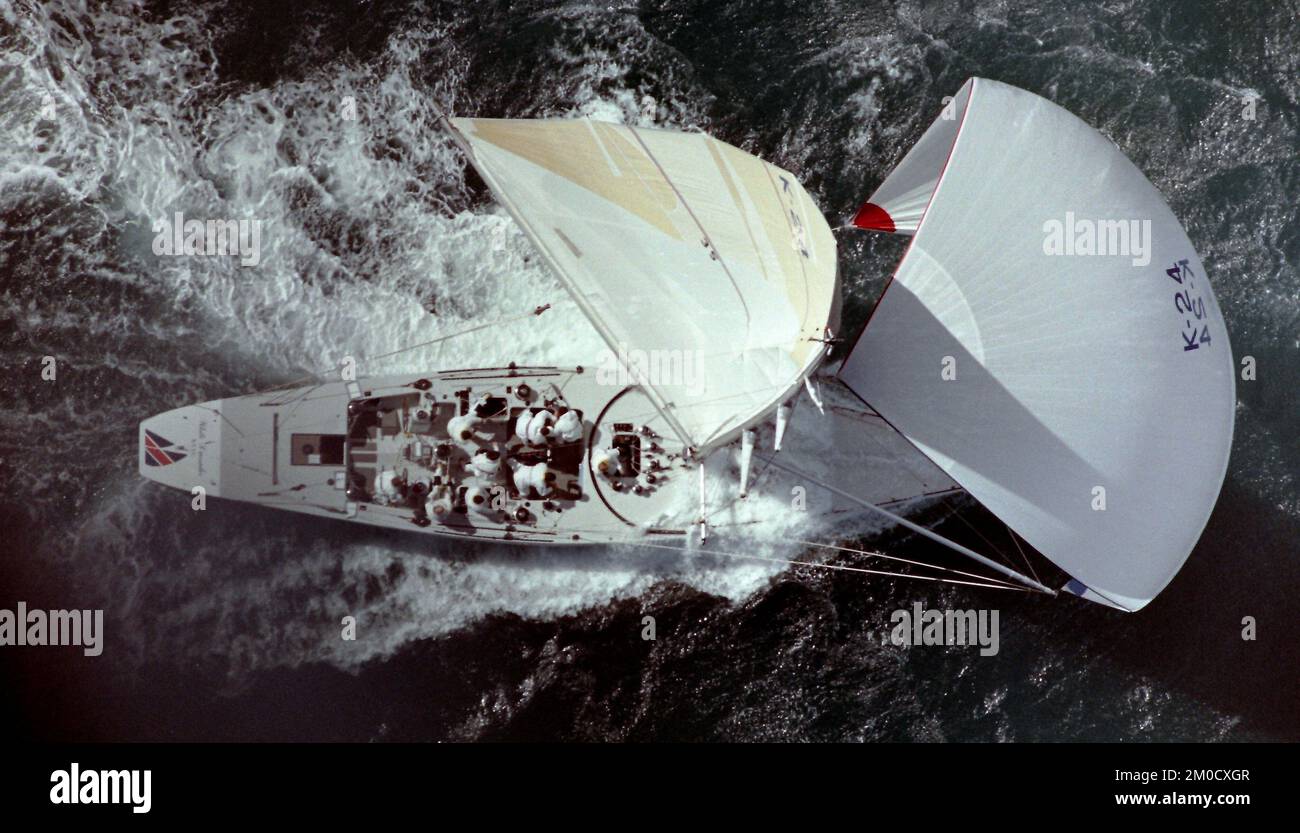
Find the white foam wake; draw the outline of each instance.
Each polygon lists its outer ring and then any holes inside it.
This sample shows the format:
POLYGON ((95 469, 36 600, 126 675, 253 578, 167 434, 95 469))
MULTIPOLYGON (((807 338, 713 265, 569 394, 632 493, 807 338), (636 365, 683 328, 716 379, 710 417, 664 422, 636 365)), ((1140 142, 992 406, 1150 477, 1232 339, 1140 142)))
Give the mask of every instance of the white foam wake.
MULTIPOLYGON (((208 55, 215 23, 198 10, 160 22, 145 22, 124 12, 25 5, 14 15, 20 36, 10 48, 5 99, 33 109, 55 100, 50 121, 10 118, 0 124, 13 150, 3 156, 0 179, 42 178, 101 218, 129 279, 198 323, 169 333, 177 355, 223 354, 238 374, 286 379, 357 357, 362 374, 496 363, 590 363, 604 345, 500 208, 470 199, 461 162, 437 129, 434 101, 467 94, 456 71, 440 73, 436 87, 421 80, 430 51, 439 49, 437 30, 396 33, 383 54, 369 63, 325 65, 305 79, 234 88, 218 79, 208 55), (251 218, 263 222, 261 262, 243 269, 235 259, 156 257, 152 251, 152 223, 179 211, 191 218, 251 218), (556 306, 543 316, 369 364, 365 359, 550 302, 556 306), (349 100, 355 104, 356 120, 342 116, 349 100)), ((766 586, 781 564, 623 547, 552 552, 491 546, 473 551, 439 540, 358 534, 349 528, 214 501, 204 513, 190 512, 187 498, 139 482, 128 435, 94 439, 121 448, 120 477, 100 489, 73 529, 68 562, 56 567, 106 608, 137 664, 166 657, 218 662, 237 679, 252 669, 321 661, 352 669, 414 640, 442 636, 498 613, 548 619, 643 595, 658 583, 676 582, 738 601, 766 586), (345 615, 357 620, 357 640, 340 639, 345 615)), ((699 126, 704 101, 655 99, 625 82, 625 57, 615 50, 557 56, 575 70, 563 112, 634 122, 699 126)), ((789 500, 756 494, 728 519, 737 525, 722 547, 780 560, 799 553, 786 539, 811 535, 808 517, 790 511, 789 500)), ((204 375, 183 379, 169 356, 123 358, 121 372, 157 374, 164 395, 143 405, 154 412, 189 402, 242 392, 204 375)), ((726 504, 736 489, 728 474, 715 481, 709 501, 726 504)), ((113 327, 160 327, 159 322, 117 322, 113 327)))

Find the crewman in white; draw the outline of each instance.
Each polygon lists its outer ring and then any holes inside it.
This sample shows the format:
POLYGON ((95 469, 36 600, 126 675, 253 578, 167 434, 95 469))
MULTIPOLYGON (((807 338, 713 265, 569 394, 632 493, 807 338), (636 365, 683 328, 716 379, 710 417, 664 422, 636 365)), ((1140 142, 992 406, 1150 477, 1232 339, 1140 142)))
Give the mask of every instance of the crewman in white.
POLYGON ((381 505, 399 500, 401 496, 401 488, 404 484, 403 478, 395 471, 390 469, 384 469, 379 473, 376 484, 375 502, 381 505))
POLYGON ((565 444, 581 441, 583 430, 582 422, 577 411, 570 409, 564 409, 556 419, 551 435, 551 440, 556 443, 565 444))
POLYGON ((452 509, 452 502, 449 496, 445 495, 445 490, 440 490, 440 494, 436 496, 431 495, 426 502, 426 511, 435 521, 444 522, 450 518, 452 509))
POLYGON ((480 449, 472 456, 469 466, 472 473, 481 477, 489 479, 494 479, 501 466, 501 454, 494 449, 480 449))
POLYGON ((473 438, 480 421, 472 413, 453 417, 448 423, 448 432, 452 440, 458 442, 467 442, 473 438))
POLYGON ((554 414, 547 409, 541 409, 535 415, 526 410, 522 412, 516 420, 515 429, 516 436, 528 445, 535 447, 544 447, 547 443, 547 438, 552 431, 552 424, 554 420, 554 414))
POLYGON ((609 478, 618 477, 621 473, 621 462, 617 450, 611 447, 594 450, 592 457, 592 464, 598 473, 609 478))
POLYGON ((516 463, 514 469, 514 478, 516 487, 522 494, 526 494, 529 487, 533 488, 540 497, 546 497, 551 493, 556 476, 544 461, 531 465, 516 463))
POLYGON ((497 514, 499 507, 494 506, 493 493, 488 489, 478 486, 469 488, 466 492, 465 499, 467 507, 483 515, 491 517, 497 514))

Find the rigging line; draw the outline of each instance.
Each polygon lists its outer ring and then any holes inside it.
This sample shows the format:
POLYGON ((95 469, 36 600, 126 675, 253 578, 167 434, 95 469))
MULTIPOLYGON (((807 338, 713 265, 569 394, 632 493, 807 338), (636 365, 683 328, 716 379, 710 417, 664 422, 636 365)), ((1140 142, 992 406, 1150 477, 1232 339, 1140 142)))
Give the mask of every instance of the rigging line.
POLYGON ((997 579, 948 567, 941 566, 878 552, 837 545, 794 539, 790 539, 793 543, 857 554, 869 557, 876 557, 944 572, 948 572, 976 579, 1001 582, 1001 579, 997 579))
POLYGON ((453 333, 365 359, 371 362, 432 344, 439 343, 457 337, 488 328, 535 316, 539 316, 552 307, 551 302, 536 307, 531 311, 478 325, 453 333))
POLYGON ((281 407, 288 409, 285 418, 285 422, 291 422, 305 402, 309 401, 310 394, 326 384, 322 381, 308 387, 294 399, 289 402, 281 403, 281 407))
POLYGON ((767 472, 771 464, 761 458, 763 465, 757 472, 755 472, 753 477, 754 489, 755 491, 763 482, 763 477, 767 472))
POLYGON ((1027 555, 1019 543, 1016 533, 1010 528, 1009 524, 1002 522, 1017 549, 1020 553, 1031 574, 1036 580, 1038 578, 1036 571, 1027 555))
POLYGON ((302 382, 309 382, 318 379, 318 375, 314 374, 312 375, 298 378, 257 392, 263 394, 267 394, 277 392, 299 386, 302 382))
POLYGON ((1008 556, 986 536, 977 528, 973 525, 961 514, 959 509, 953 506, 949 502, 949 498, 946 496, 940 499, 950 508, 951 512, 950 517, 956 517, 972 531, 1000 557, 1010 564, 1013 560, 1008 556))
MULTIPOLYGON (((771 391, 790 391, 793 397, 801 387, 800 381, 790 384, 780 383, 743 390, 706 400, 690 401, 684 404, 668 403, 674 410, 680 412, 688 412, 694 409, 717 406, 728 401, 767 393, 771 391)), ((727 433, 743 423, 736 423, 737 416, 728 417, 728 422, 708 436, 700 445, 705 446, 720 434, 727 433)), ((783 402, 787 397, 782 396, 768 402, 758 413, 765 415, 783 402)))
POLYGON ((256 493, 258 497, 272 497, 282 495, 293 492, 300 492, 308 489, 323 488, 327 487, 334 488, 334 482, 332 478, 323 482, 305 482, 292 486, 277 490, 256 493))
POLYGON ((1032 588, 1018 586, 1006 583, 989 583, 997 580, 987 580, 978 582, 877 570, 847 565, 830 564, 741 553, 735 553, 708 548, 693 547, 689 549, 677 546, 640 541, 626 541, 621 543, 635 546, 661 549, 685 553, 701 553, 739 559, 755 560, 797 566, 804 566, 817 569, 833 570, 906 579, 910 579, 957 585, 981 587, 1007 590, 1015 592, 1033 592, 1032 588))
MULTIPOLYGON (((987 537, 967 521, 958 507, 951 505, 948 495, 940 496, 940 502, 949 509, 945 520, 955 517, 962 522, 984 541, 987 545, 1010 565, 1014 565, 1015 561, 998 547, 987 537)), ((1041 581, 1022 550, 1021 554, 1029 573, 1035 581, 1041 581)), ((1007 530, 1011 531, 1008 525, 1007 530)))
MULTIPOLYGON (((909 475, 914 479, 921 488, 923 493, 928 490, 929 486, 917 471, 909 466, 904 466, 909 475)), ((873 433, 865 433, 880 451, 886 456, 895 456, 885 446, 883 442, 873 433)), ((835 405, 829 405, 830 410, 834 410, 835 405)), ((878 417, 879 415, 872 411, 872 414, 878 417)), ((851 415, 856 413, 850 410, 851 415)), ((853 418, 858 419, 855 415, 853 418)))
MULTIPOLYGON (((1015 563, 1013 559, 1005 553, 978 529, 974 526, 961 514, 959 509, 950 504, 947 497, 940 498, 951 510, 950 517, 955 516, 980 537, 989 547, 1010 564, 1015 563)), ((1029 573, 1037 581, 1041 581, 1024 551, 1020 547, 1011 528, 1004 522, 998 519, 1007 530, 1020 554, 1021 558, 1029 573)))
MULTIPOLYGON (((899 573, 847 566, 761 556, 693 547, 688 549, 681 546, 653 544, 648 542, 631 540, 611 543, 614 547, 621 544, 650 547, 680 552, 700 552, 725 556, 761 560, 777 563, 826 569, 848 571, 902 578, 910 578, 956 584, 1012 590, 1023 592, 1044 592, 991 577, 889 555, 879 552, 795 539, 786 539, 792 543, 835 550, 870 557, 877 557, 909 564, 925 569, 956 574, 978 580, 973 582, 904 573, 899 573)), ((574 532, 597 533, 601 530, 575 529, 574 532)))
POLYGON ((284 506, 293 508, 296 507, 308 507, 333 514, 346 515, 346 511, 341 509, 324 504, 319 503, 299 502, 283 500, 265 500, 260 505, 276 507, 284 506))
POLYGON ((686 407, 695 407, 713 404, 743 396, 750 397, 756 394, 764 394, 773 390, 781 391, 781 395, 773 399, 768 399, 762 407, 745 421, 738 422, 738 417, 734 415, 728 417, 727 421, 715 429, 699 446, 707 452, 713 452, 715 439, 739 429, 753 428, 761 421, 765 422, 768 415, 787 401, 799 395, 803 389, 803 384, 808 382, 809 372, 801 371, 802 381, 796 381, 791 384, 778 383, 757 388, 753 388, 702 402, 692 403, 686 407))
POLYGON ((705 228, 688 202, 636 130, 625 126, 626 131, 631 133, 642 148, 647 156, 654 164, 665 181, 673 191, 701 233, 712 257, 720 265, 732 286, 745 314, 747 331, 752 325, 753 319, 744 296, 730 269, 705 228))
MULTIPOLYGON (((487 328, 494 327, 535 316, 539 316, 546 311, 554 307, 555 303, 547 303, 536 307, 531 311, 481 324, 392 351, 363 359, 362 361, 372 362, 425 346, 445 341, 487 328)), ((261 394, 266 394, 297 387, 305 382, 318 381, 327 373, 339 370, 343 366, 340 364, 325 370, 257 392, 261 394)), ((274 404, 284 405, 287 401, 274 404)))
POLYGON ((231 420, 223 414, 220 410, 207 407, 203 405, 197 405, 196 408, 213 413, 220 417, 223 421, 231 426, 241 437, 245 436, 244 432, 231 420))
POLYGON ((806 480, 887 517, 902 526, 971 558, 1011 578, 1020 583, 1054 596, 1057 592, 1039 582, 1008 567, 1003 564, 940 535, 929 529, 868 501, 854 494, 814 478, 806 473, 790 467, 772 458, 766 458, 773 465, 795 476, 806 480))

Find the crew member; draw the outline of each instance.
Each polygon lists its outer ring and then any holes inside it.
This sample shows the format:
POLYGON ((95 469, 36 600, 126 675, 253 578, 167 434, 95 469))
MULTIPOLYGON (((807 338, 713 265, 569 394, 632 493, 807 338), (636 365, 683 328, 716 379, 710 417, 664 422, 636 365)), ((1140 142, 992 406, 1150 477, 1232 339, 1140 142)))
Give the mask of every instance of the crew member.
POLYGON ((610 479, 621 475, 621 460, 617 449, 610 447, 595 450, 592 455, 592 465, 598 473, 610 479))
POLYGON ((539 497, 544 498, 550 494, 556 479, 556 475, 544 461, 531 465, 517 463, 514 469, 514 478, 516 487, 522 495, 530 488, 534 489, 539 497))
POLYGON ((426 511, 430 517, 439 522, 444 522, 450 519, 453 506, 451 499, 445 494, 440 494, 437 496, 430 496, 426 503, 426 511))
POLYGON ((465 496, 466 506, 484 516, 494 517, 498 512, 500 508, 494 505, 493 494, 489 489, 478 487, 471 487, 466 492, 465 496))
POLYGON ((453 441, 466 442, 472 439, 479 423, 478 418, 471 414, 467 414, 453 417, 448 423, 448 433, 453 441))
POLYGON ((470 466, 473 473, 481 477, 493 479, 500 469, 501 455, 496 449, 480 449, 471 457, 470 466))
POLYGON ((551 440, 556 443, 565 444, 581 441, 583 430, 582 421, 577 411, 567 408, 563 408, 556 419, 551 435, 551 440))
POLYGON ((544 447, 547 443, 547 439, 552 432, 552 424, 555 418, 551 411, 543 408, 532 414, 526 410, 522 412, 516 420, 515 429, 516 436, 527 445, 535 447, 544 447))

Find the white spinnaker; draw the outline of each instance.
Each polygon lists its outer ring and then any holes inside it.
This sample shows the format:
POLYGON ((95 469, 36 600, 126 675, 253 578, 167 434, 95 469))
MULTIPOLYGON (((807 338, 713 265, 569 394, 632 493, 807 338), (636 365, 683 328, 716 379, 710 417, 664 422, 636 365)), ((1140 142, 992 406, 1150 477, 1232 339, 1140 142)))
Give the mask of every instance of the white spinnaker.
POLYGON ((945 167, 936 170, 937 186, 911 244, 840 375, 851 388, 986 507, 1075 579, 1066 590, 1130 610, 1140 609, 1167 585, 1194 547, 1215 503, 1226 471, 1234 420, 1234 368, 1224 322, 1199 259, 1182 227, 1155 189, 1114 144, 1073 115, 1040 97, 998 82, 972 78, 962 89, 970 98, 945 167), (1126 254, 1082 254, 1086 224, 1120 248, 1120 229, 1096 221, 1138 221, 1126 254), (1048 254, 1055 244, 1072 253, 1048 254))
POLYGON ((620 360, 644 386, 682 438, 703 452, 726 442, 789 396, 822 357, 826 326, 836 327, 836 242, 820 211, 791 174, 704 134, 636 128, 586 120, 453 119, 452 125, 466 144, 474 166, 533 241, 620 360))
POLYGON ((945 103, 940 115, 927 129, 856 214, 852 222, 859 228, 910 235, 915 233, 952 148, 969 100, 972 85, 968 82, 945 103))

